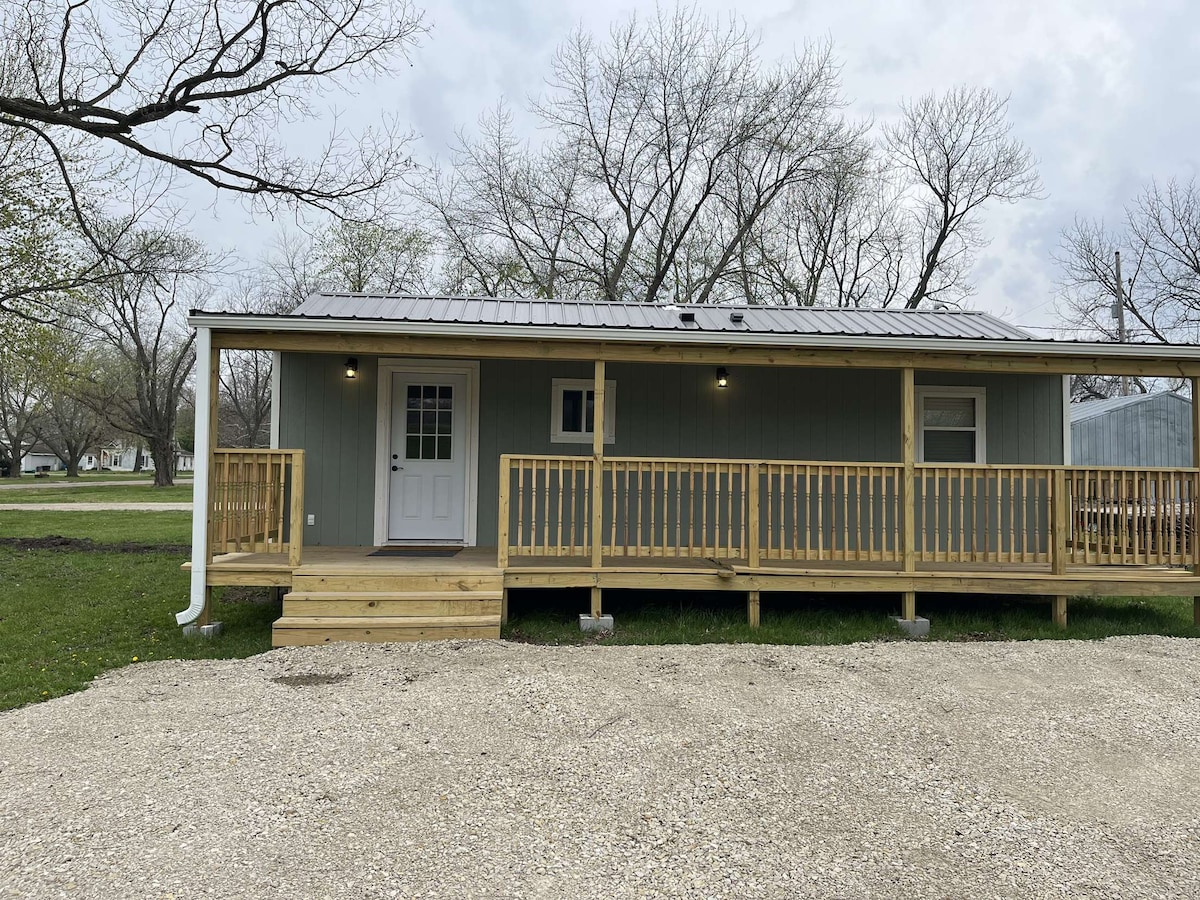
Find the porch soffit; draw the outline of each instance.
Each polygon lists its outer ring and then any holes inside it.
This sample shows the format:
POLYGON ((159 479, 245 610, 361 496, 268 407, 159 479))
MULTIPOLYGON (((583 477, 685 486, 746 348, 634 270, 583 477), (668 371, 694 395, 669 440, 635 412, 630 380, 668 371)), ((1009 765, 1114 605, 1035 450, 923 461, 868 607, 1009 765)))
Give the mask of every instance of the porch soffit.
MULTIPOLYGON (((1020 341, 951 341, 928 338, 879 340, 863 337, 852 339, 824 336, 816 347, 797 340, 788 346, 772 341, 720 341, 724 335, 710 335, 706 341, 677 342, 656 334, 642 341, 623 334, 621 340, 604 339, 527 337, 364 332, 350 326, 337 331, 324 322, 325 329, 272 330, 237 327, 241 323, 209 322, 207 316, 194 316, 192 324, 212 327, 213 348, 460 358, 553 359, 587 361, 644 362, 808 367, 985 371, 1063 375, 1069 374, 1136 375, 1167 377, 1200 377, 1200 347, 1171 345, 1111 345, 1076 342, 1020 341)), ((796 340, 815 336, 793 335, 796 340)))

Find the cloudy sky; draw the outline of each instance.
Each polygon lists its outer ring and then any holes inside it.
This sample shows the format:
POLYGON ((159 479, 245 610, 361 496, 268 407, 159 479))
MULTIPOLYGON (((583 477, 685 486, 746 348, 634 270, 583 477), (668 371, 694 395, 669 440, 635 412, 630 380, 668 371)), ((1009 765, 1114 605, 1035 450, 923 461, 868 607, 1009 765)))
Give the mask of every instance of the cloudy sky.
MULTIPOLYGON (((964 82, 986 86, 1011 97, 1010 116, 1015 132, 1038 156, 1046 198, 988 210, 986 228, 993 241, 974 269, 978 290, 970 304, 1034 327, 1053 325, 1055 270, 1050 255, 1075 215, 1114 217, 1145 180, 1195 176, 1200 152, 1200 27, 1194 2, 1155 0, 1145 3, 1092 0, 891 0, 742 0, 737 5, 700 3, 700 10, 725 16, 735 9, 761 37, 761 58, 771 60, 794 53, 806 40, 830 38, 843 67, 843 86, 851 114, 883 121, 895 114, 897 101, 964 82)), ((356 96, 339 101, 355 119, 369 118, 376 110, 396 113, 420 135, 417 157, 445 156, 457 128, 471 125, 502 96, 516 108, 541 91, 555 46, 577 25, 604 34, 610 23, 634 12, 653 14, 653 2, 596 3, 583 0, 443 0, 426 6, 431 33, 407 66, 378 83, 357 85, 356 96)), ((211 217, 218 214, 237 230, 242 253, 249 256, 274 230, 269 222, 247 229, 244 214, 222 205, 197 215, 192 225, 202 234, 217 234, 211 217)))

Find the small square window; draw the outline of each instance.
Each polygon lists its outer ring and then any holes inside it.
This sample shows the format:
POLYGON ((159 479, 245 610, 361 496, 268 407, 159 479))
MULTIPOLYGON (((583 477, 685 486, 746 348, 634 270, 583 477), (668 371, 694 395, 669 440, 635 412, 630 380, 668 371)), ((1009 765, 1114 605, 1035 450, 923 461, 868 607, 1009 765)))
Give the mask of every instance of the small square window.
POLYGON ((986 456, 984 434, 985 412, 985 388, 921 386, 917 388, 918 463, 983 464, 986 456))
MULTIPOLYGON (((552 443, 592 443, 595 418, 595 399, 594 382, 584 379, 553 379, 552 385, 551 438, 552 443)), ((615 381, 605 381, 604 443, 615 443, 615 381)))

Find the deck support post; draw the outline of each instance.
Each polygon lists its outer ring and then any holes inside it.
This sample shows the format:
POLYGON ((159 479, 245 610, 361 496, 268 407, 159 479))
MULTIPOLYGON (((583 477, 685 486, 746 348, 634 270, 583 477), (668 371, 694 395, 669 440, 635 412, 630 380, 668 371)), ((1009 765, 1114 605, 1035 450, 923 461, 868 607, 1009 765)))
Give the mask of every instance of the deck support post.
POLYGON ((916 594, 913 590, 902 593, 902 618, 907 621, 912 622, 916 621, 916 611, 915 607, 916 599, 916 594))
POLYGON ((509 589, 503 587, 501 597, 501 625, 507 625, 509 620, 509 589))
POLYGON ((748 624, 750 628, 755 629, 759 627, 760 623, 760 591, 756 590, 752 590, 747 593, 747 604, 748 624))
POLYGON ((1053 621, 1056 626, 1060 628, 1067 628, 1067 596, 1061 595, 1057 595, 1052 598, 1052 611, 1053 621))
POLYGON ((901 369, 901 449, 903 469, 900 546, 904 572, 914 572, 916 559, 915 516, 916 493, 915 487, 916 436, 915 370, 911 366, 901 369))
POLYGON ((606 634, 612 633, 614 629, 614 624, 612 615, 602 615, 602 590, 598 585, 594 585, 590 588, 591 614, 581 614, 579 618, 580 628, 582 632, 606 634))

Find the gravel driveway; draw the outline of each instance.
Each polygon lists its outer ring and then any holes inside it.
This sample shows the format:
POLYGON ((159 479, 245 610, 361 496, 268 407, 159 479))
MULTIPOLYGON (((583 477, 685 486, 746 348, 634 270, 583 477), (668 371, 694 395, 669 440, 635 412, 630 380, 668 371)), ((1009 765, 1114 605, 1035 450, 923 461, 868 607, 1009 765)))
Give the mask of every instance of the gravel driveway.
POLYGON ((636 897, 1173 898, 1200 896, 1200 643, 1181 639, 1121 638, 1104 641, 973 644, 886 643, 824 648, 727 646, 546 648, 498 642, 294 648, 241 661, 140 663, 104 677, 83 693, 0 715, 0 897, 632 898, 636 897))

